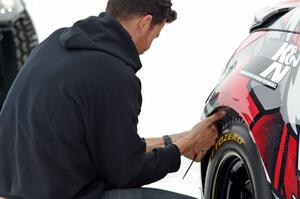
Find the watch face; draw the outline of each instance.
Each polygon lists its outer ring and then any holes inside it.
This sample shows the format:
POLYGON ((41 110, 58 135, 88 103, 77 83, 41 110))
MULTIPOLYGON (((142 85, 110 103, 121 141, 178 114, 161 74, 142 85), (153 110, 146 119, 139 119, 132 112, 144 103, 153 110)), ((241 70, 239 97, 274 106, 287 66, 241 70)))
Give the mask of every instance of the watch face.
POLYGON ((168 135, 164 135, 166 136, 163 136, 165 146, 171 145, 172 144, 172 140, 170 136, 168 135))

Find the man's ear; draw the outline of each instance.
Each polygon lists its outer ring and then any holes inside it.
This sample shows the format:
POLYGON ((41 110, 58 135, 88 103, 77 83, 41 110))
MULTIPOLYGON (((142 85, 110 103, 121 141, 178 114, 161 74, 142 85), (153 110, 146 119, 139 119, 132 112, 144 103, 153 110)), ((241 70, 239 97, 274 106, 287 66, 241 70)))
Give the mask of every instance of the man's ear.
POLYGON ((152 15, 144 15, 146 16, 141 16, 140 20, 139 21, 138 26, 140 33, 143 33, 147 31, 151 28, 152 19, 153 19, 152 15))

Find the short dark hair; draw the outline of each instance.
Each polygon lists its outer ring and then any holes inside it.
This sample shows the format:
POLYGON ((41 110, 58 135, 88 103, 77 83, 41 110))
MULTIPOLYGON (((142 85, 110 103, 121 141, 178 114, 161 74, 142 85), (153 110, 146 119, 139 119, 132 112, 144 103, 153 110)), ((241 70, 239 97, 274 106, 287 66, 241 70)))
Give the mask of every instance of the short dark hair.
POLYGON ((106 11, 106 12, 110 13, 113 17, 123 19, 129 19, 134 16, 152 15, 153 19, 152 22, 154 25, 157 24, 162 23, 165 19, 167 23, 170 23, 176 20, 177 16, 176 10, 172 10, 172 5, 171 0, 108 0, 106 11))

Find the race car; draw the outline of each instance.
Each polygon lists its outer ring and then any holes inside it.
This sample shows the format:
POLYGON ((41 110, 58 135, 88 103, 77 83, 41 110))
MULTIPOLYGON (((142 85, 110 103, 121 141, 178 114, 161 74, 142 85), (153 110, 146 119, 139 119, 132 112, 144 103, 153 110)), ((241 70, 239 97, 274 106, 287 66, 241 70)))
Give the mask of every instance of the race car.
POLYGON ((214 146, 201 162, 202 179, 205 199, 296 199, 300 198, 300 65, 300 0, 294 0, 281 3, 258 11, 256 15, 248 37, 235 52, 227 64, 218 84, 207 99, 202 117, 207 117, 221 108, 225 108, 227 115, 217 124, 221 133, 214 146))
POLYGON ((33 48, 38 44, 37 35, 34 26, 22 0, 0 0, 0 111, 8 91, 18 72, 33 48))

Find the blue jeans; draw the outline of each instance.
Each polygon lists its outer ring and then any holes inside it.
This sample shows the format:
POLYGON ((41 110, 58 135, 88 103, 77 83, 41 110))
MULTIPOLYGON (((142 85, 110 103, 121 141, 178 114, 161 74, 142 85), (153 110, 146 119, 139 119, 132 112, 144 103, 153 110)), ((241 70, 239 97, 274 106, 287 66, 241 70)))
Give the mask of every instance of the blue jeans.
POLYGON ((103 195, 101 199, 197 199, 192 197, 176 193, 163 190, 156 189, 150 188, 137 188, 133 189, 124 189, 108 190, 104 191, 103 195))

